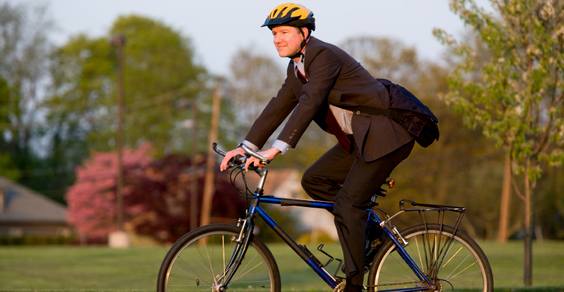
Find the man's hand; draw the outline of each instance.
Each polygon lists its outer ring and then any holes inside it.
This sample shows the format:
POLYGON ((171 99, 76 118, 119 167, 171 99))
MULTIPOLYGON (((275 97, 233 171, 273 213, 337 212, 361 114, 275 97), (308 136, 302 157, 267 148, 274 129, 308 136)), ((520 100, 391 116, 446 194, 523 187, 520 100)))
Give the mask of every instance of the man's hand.
MULTIPOLYGON (((270 161, 272 161, 280 152, 281 151, 276 148, 270 148, 270 149, 263 151, 257 152, 261 155, 270 161)), ((256 167, 262 167, 261 161, 260 160, 252 156, 247 159, 245 166, 245 170, 248 170, 248 168, 251 164, 255 166, 256 167)))
POLYGON ((245 155, 245 151, 240 147, 237 148, 232 150, 228 152, 227 152, 220 165, 220 171, 225 171, 228 167, 229 161, 234 157, 239 155, 243 156, 245 155))

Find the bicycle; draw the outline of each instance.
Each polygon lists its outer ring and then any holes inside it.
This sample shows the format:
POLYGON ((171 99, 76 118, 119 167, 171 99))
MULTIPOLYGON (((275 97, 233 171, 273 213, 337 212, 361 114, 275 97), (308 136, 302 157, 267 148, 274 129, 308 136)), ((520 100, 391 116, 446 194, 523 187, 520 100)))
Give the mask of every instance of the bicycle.
MULTIPOLYGON (((243 146, 247 156, 235 159, 230 162, 231 175, 243 174, 248 205, 245 217, 238 220, 236 225, 214 224, 200 227, 184 235, 170 248, 161 265, 156 288, 159 292, 184 291, 281 291, 280 275, 276 261, 267 246, 253 235, 257 215, 334 291, 343 291, 345 279, 338 275, 342 265, 341 260, 333 257, 323 250, 323 244, 317 249, 330 258, 324 264, 305 247, 297 243, 270 217, 260 204, 270 204, 332 210, 334 202, 283 198, 262 194, 267 177, 269 161, 247 147, 243 146), (248 155, 258 158, 263 164, 261 168, 252 167, 248 168, 259 175, 259 181, 254 192, 247 185, 243 169, 248 155), (327 271, 330 264, 338 266, 334 273, 327 271)), ((406 200, 400 200, 400 211, 390 216, 376 207, 376 197, 385 195, 385 189, 372 198, 372 205, 368 210, 367 238, 365 248, 367 277, 364 287, 369 291, 392 291, 493 290, 493 275, 487 258, 476 242, 459 227, 465 212, 463 207, 419 203, 406 200), (404 213, 418 213, 422 223, 401 230, 391 221, 404 213), (457 215, 454 226, 444 224, 446 212, 457 215), (427 219, 430 213, 437 214, 437 222, 429 223, 427 219)), ((213 150, 224 157, 225 152, 214 143, 213 150)))

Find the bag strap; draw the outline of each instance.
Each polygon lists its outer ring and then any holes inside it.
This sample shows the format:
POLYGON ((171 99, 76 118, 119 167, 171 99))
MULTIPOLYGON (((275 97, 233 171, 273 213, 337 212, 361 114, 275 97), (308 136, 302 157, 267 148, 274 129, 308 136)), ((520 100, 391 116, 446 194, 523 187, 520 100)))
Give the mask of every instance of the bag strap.
POLYGON ((358 110, 362 113, 370 115, 382 115, 397 121, 402 119, 403 118, 401 114, 401 113, 396 110, 390 109, 373 108, 365 107, 359 107, 358 110))

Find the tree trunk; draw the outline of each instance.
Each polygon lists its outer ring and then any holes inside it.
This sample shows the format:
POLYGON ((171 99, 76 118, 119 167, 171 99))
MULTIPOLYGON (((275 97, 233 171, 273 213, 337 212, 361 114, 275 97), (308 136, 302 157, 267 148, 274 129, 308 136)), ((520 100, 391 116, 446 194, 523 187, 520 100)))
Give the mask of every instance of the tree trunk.
POLYGON ((525 217, 524 228, 525 233, 524 248, 524 278, 523 278, 525 286, 531 286, 532 284, 532 242, 533 229, 532 228, 532 210, 531 205, 532 205, 530 177, 529 173, 530 167, 530 163, 527 159, 524 175, 524 182, 525 204, 525 208, 524 212, 525 217))
POLYGON ((195 100, 192 104, 192 138, 193 136, 192 145, 192 172, 190 184, 190 230, 194 230, 198 225, 197 213, 198 203, 198 185, 199 181, 198 176, 198 170, 197 165, 199 156, 197 147, 198 143, 198 125, 197 120, 198 112, 195 100))
POLYGON ((508 226, 510 207, 511 185, 512 176, 511 169, 511 165, 512 161, 510 152, 508 150, 505 155, 504 172, 503 182, 501 195, 500 208, 498 231, 497 241, 500 243, 506 243, 508 238, 508 226))

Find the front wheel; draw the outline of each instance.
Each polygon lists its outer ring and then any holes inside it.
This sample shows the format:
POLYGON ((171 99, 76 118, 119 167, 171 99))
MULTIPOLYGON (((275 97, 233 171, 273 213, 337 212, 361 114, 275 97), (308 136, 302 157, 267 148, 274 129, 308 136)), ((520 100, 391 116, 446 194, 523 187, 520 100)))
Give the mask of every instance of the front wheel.
MULTIPOLYGON (((454 228, 444 225, 427 225, 415 226, 400 232, 409 244, 404 248, 419 267, 431 280, 437 291, 470 290, 493 291, 493 278, 491 268, 486 256, 474 240, 461 230, 455 232, 454 228)), ((397 252, 394 244, 388 239, 376 255, 370 271, 367 283, 370 291, 419 287, 424 285, 397 252)))
MULTIPOLYGON (((222 291, 219 284, 226 272, 226 268, 234 251, 240 246, 236 241, 240 231, 236 226, 219 224, 204 226, 196 229, 181 237, 171 248, 162 262, 157 281, 157 291, 161 292, 184 291, 222 291)), ((226 289, 228 291, 269 291, 273 292, 280 291, 280 277, 277 265, 271 253, 263 243, 257 240, 253 239, 249 245, 245 255, 241 263, 226 289)))

